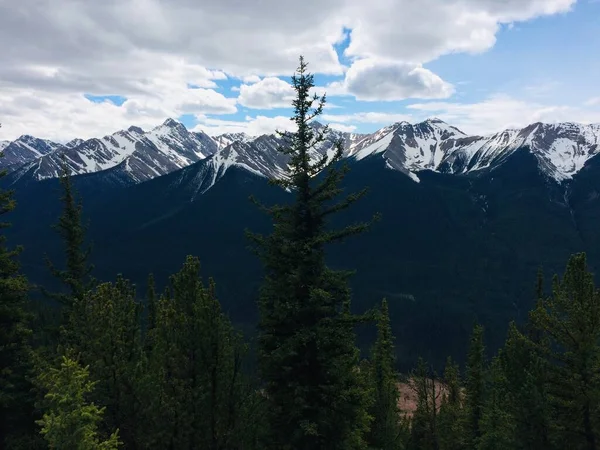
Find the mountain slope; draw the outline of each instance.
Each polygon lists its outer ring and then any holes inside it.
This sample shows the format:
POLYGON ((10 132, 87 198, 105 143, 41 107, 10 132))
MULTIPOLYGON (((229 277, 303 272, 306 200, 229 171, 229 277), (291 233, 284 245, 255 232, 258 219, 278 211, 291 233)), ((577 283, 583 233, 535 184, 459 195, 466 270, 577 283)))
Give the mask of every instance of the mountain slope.
POLYGON ((0 150, 5 154, 0 160, 0 168, 7 168, 11 166, 17 167, 35 160, 55 150, 63 148, 63 146, 48 140, 39 139, 28 135, 24 135, 13 141, 0 141, 0 150))
POLYGON ((217 149, 215 142, 204 133, 191 133, 181 124, 169 118, 161 125, 147 132, 137 127, 131 127, 127 130, 122 130, 99 139, 93 138, 82 142, 72 141, 65 147, 59 147, 18 168, 12 176, 13 181, 24 177, 38 181, 58 177, 63 158, 72 174, 79 175, 103 171, 114 168, 123 177, 128 178, 133 182, 140 182, 178 170, 213 154, 217 149))
MULTIPOLYGON (((474 319, 487 326, 490 349, 503 344, 507 320, 524 318, 534 296, 535 273, 541 264, 548 274, 561 270, 570 252, 589 250, 591 267, 600 267, 600 252, 591 249, 600 241, 600 162, 594 157, 573 178, 568 195, 564 185, 552 182, 540 169, 537 156, 526 148, 517 149, 492 170, 482 170, 461 174, 418 171, 419 184, 397 170, 390 170, 380 152, 350 160, 351 170, 343 185, 347 193, 369 186, 369 195, 333 221, 333 227, 367 219, 377 211, 383 218, 367 233, 330 248, 327 256, 332 267, 358 270, 352 280, 353 304, 357 311, 364 311, 384 297, 388 298, 398 345, 399 361, 404 368, 411 366, 419 354, 440 367, 448 353, 463 354, 474 319)), ((200 256, 204 275, 216 278, 220 301, 235 322, 249 332, 255 328, 257 292, 262 275, 260 263, 248 250, 243 231, 270 232, 270 220, 247 199, 251 193, 267 205, 292 200, 292 196, 278 188, 269 186, 262 172, 274 170, 270 159, 248 170, 243 159, 259 149, 268 155, 273 143, 265 137, 260 145, 241 144, 229 147, 229 159, 220 160, 221 152, 178 171, 141 183, 97 193, 98 186, 106 186, 109 180, 94 178, 112 173, 115 169, 73 178, 76 187, 83 195, 86 220, 90 220, 97 277, 109 280, 118 272, 138 283, 140 293, 150 271, 163 286, 169 274, 177 270, 187 253, 200 256)), ((52 283, 43 262, 44 253, 60 261, 60 243, 50 228, 60 212, 58 180, 48 179, 16 192, 19 207, 12 215, 14 226, 9 231, 11 242, 24 244, 23 268, 34 283, 52 283)), ((367 348, 369 336, 361 334, 361 343, 367 348)))
POLYGON ((213 138, 217 146, 218 150, 220 150, 235 142, 251 142, 255 137, 247 135, 244 133, 224 133, 213 138))
POLYGON ((546 176, 558 182, 569 180, 583 167, 587 160, 600 152, 600 125, 584 125, 571 123, 551 124, 536 123, 519 130, 508 130, 488 136, 469 136, 438 119, 433 119, 414 125, 404 122, 384 128, 368 138, 368 146, 359 147, 352 156, 359 160, 370 155, 381 155, 389 167, 404 172, 418 182, 417 172, 424 170, 431 170, 445 173, 462 174, 498 167, 514 152, 525 147, 536 157, 540 168, 546 176))
MULTIPOLYGON (((132 183, 142 182, 188 166, 214 154, 213 172, 218 175, 210 186, 233 165, 266 177, 280 176, 287 171, 287 159, 277 152, 277 147, 285 143, 279 135, 248 136, 242 133, 227 133, 219 136, 211 137, 201 132, 189 132, 183 124, 168 118, 164 123, 147 132, 137 127, 131 127, 100 139, 79 140, 75 139, 63 146, 27 136, 11 143, 0 142, 8 156, 0 164, 16 172, 12 180, 24 177, 37 181, 58 176, 61 158, 63 154, 73 174, 80 174, 114 170, 116 176, 132 183)), ((359 161, 373 154, 383 158, 387 167, 401 172, 418 182, 420 172, 427 170, 458 175, 493 170, 520 148, 527 148, 537 159, 539 168, 549 178, 559 183, 569 180, 582 169, 588 159, 599 153, 600 125, 585 125, 570 123, 550 124, 536 123, 521 129, 510 129, 488 136, 470 136, 438 119, 430 119, 420 123, 399 122, 383 128, 371 134, 355 134, 331 130, 327 138, 311 155, 315 160, 324 154, 332 155, 336 141, 342 141, 344 157, 359 161)), ((313 127, 318 130, 324 126, 314 121, 313 127)))

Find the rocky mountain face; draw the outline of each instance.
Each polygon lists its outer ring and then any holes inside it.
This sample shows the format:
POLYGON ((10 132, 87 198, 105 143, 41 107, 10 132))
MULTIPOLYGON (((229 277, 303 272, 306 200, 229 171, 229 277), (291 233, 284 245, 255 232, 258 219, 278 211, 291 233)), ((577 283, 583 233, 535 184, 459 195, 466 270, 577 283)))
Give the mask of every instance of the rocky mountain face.
MULTIPOLYGON (((163 124, 149 131, 134 127, 100 138, 85 140, 75 139, 63 145, 25 135, 13 142, 0 142, 5 154, 0 166, 15 172, 14 178, 26 177, 37 181, 58 176, 61 162, 63 158, 73 174, 86 174, 109 170, 131 183, 139 183, 180 169, 211 156, 213 180, 201 184, 210 187, 233 165, 265 177, 280 177, 287 171, 287 158, 278 152, 277 148, 285 143, 279 135, 248 136, 242 133, 230 133, 211 137, 202 132, 190 132, 179 122, 168 118, 163 124)), ((426 170, 458 175, 494 169, 519 148, 527 148, 535 157, 541 170, 547 177, 560 183, 570 179, 599 151, 600 125, 585 125, 570 123, 548 124, 536 123, 521 129, 510 129, 488 136, 470 136, 438 119, 430 119, 416 124, 401 122, 390 125, 370 134, 356 134, 331 130, 326 139, 311 155, 315 159, 324 154, 333 155, 337 141, 342 141, 344 157, 358 161, 371 157, 383 158, 387 168, 402 172, 416 182, 420 181, 419 172, 426 170)), ((324 126, 316 122, 312 124, 317 131, 324 126)))
POLYGON ((0 141, 0 150, 4 155, 0 160, 0 168, 5 168, 10 170, 10 168, 16 168, 24 164, 26 164, 54 151, 63 148, 62 145, 48 140, 40 139, 28 135, 24 135, 13 141, 0 141))
MULTIPOLYGON (((327 258, 332 267, 357 270, 352 280, 353 308, 365 312, 384 297, 389 301, 401 366, 413 367, 417 356, 427 354, 428 360, 442 368, 446 354, 464 354, 474 319, 485 325, 490 350, 504 343, 508 321, 524 319, 533 302, 536 271, 542 265, 548 277, 562 271, 569 254, 586 250, 592 270, 600 270, 600 159, 598 155, 598 125, 534 124, 519 130, 507 130, 491 136, 470 136, 436 118, 418 124, 395 123, 367 136, 333 131, 311 156, 331 154, 338 139, 342 140, 344 159, 352 167, 342 186, 347 194, 369 186, 369 195, 333 219, 330 226, 339 227, 362 221, 379 212, 383 218, 369 232, 330 248, 327 258)), ((66 145, 65 153, 82 147, 69 160, 75 169, 90 170, 72 179, 83 200, 85 219, 90 222, 89 239, 94 243, 93 258, 98 279, 112 280, 117 272, 137 283, 141 296, 150 271, 163 283, 177 270, 188 253, 200 256, 204 276, 214 276, 222 306, 236 323, 251 333, 256 325, 256 298, 262 275, 260 261, 249 252, 244 230, 267 233, 272 229, 269 218, 247 199, 251 195, 268 205, 292 200, 291 194, 267 184, 267 177, 284 175, 288 159, 276 150, 284 141, 278 136, 243 137, 227 142, 189 131, 170 120, 151 131, 132 128, 104 138, 66 145)), ((59 187, 56 178, 35 178, 35 170, 41 171, 57 150, 51 150, 28 165, 31 171, 19 178, 33 180, 26 185, 13 185, 18 206, 11 214, 12 227, 6 231, 10 244, 23 244, 22 265, 31 282, 51 286, 53 280, 43 262, 45 254, 60 262, 62 243, 51 227, 60 214, 59 187)))
POLYGON ((254 139, 253 137, 245 134, 246 133, 226 133, 221 135, 213 137, 214 140, 217 145, 218 150, 220 150, 235 142, 248 142, 254 139))
POLYGON ((207 134, 190 132, 180 123, 168 118, 163 124, 147 132, 138 127, 132 127, 101 138, 93 138, 85 141, 74 140, 63 146, 57 144, 54 148, 29 159, 25 164, 15 168, 13 178, 18 179, 24 176, 38 181, 57 177, 60 172, 61 162, 65 162, 71 173, 77 175, 93 173, 113 169, 136 183, 166 174, 194 163, 211 155, 217 151, 217 144, 207 134))
MULTIPOLYGON (((336 142, 343 141, 344 157, 349 160, 360 161, 369 158, 383 158, 386 168, 402 172, 416 182, 420 181, 420 173, 427 170, 452 175, 476 174, 500 167, 515 151, 524 149, 534 156, 540 171, 549 179, 559 183, 569 180, 581 170, 587 161, 599 152, 600 125, 560 124, 534 124, 519 130, 508 130, 489 136, 470 136, 438 119, 432 119, 416 124, 401 122, 385 127, 372 134, 353 134, 330 130, 326 140, 317 148, 313 150, 312 158, 316 159, 325 154, 333 155, 336 142)), ((203 179, 198 185, 201 192, 206 192, 233 166, 266 177, 281 177, 286 173, 288 158, 276 150, 284 143, 280 137, 273 135, 266 135, 251 139, 247 137, 231 143, 219 150, 207 163, 211 165, 210 179, 203 179)), ((323 126, 317 123, 315 129, 323 126)))

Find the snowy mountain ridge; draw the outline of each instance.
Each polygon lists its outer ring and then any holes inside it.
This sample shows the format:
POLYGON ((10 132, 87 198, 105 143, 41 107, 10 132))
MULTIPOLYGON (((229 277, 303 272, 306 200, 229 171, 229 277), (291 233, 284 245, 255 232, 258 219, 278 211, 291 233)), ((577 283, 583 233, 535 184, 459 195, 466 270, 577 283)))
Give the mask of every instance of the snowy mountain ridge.
MULTIPOLYGON (((82 174, 110 170, 118 171, 135 183, 145 181, 191 165, 204 159, 210 168, 201 171, 214 179, 201 182, 203 191, 209 188, 233 165, 263 177, 281 177, 287 172, 287 157, 276 151, 283 142, 279 135, 272 134, 255 137, 240 133, 228 133, 212 137, 202 132, 189 132, 183 124, 168 118, 164 123, 148 131, 133 126, 104 137, 85 140, 75 139, 63 145, 25 135, 12 142, 0 142, 0 148, 6 155, 0 162, 0 166, 16 172, 18 177, 28 174, 36 180, 57 177, 63 157, 73 174, 82 174)), ((331 129, 326 138, 311 155, 314 160, 324 154, 334 155, 336 141, 342 140, 345 158, 358 161, 368 158, 383 158, 387 167, 404 173, 418 183, 420 171, 427 170, 460 175, 495 168, 518 149, 526 148, 536 157, 541 171, 550 178, 560 183, 570 179, 583 168, 586 162, 600 152, 600 124, 586 125, 567 122, 553 124, 535 123, 521 129, 509 129, 487 136, 470 136, 439 119, 433 118, 419 123, 397 122, 370 134, 347 133, 331 129)), ((323 126, 316 122, 312 124, 316 130, 323 126)))
POLYGON ((16 169, 17 178, 27 175, 36 180, 58 177, 63 159, 72 174, 78 175, 98 172, 114 168, 123 172, 134 182, 140 182, 169 173, 194 163, 211 155, 217 151, 216 143, 207 134, 190 132, 180 123, 169 118, 162 124, 146 132, 140 128, 134 126, 103 137, 84 140, 73 140, 65 145, 56 144, 52 150, 28 159, 25 163, 16 169))
MULTIPOLYGON (((382 157, 385 161, 386 167, 403 172, 415 181, 419 181, 418 172, 427 170, 460 175, 496 167, 517 150, 525 148, 536 157, 541 171, 548 177, 560 183, 570 179, 583 167, 588 160, 600 152, 600 125, 586 125, 571 123, 545 124, 535 123, 522 129, 510 129, 487 136, 469 136, 457 128, 435 118, 419 123, 398 122, 383 128, 371 134, 351 134, 331 129, 327 139, 313 154, 313 159, 324 153, 332 154, 335 140, 342 139, 344 147, 344 157, 358 161, 371 157, 382 157)), ((243 144, 236 142, 220 151, 220 155, 212 161, 215 173, 224 173, 228 167, 235 165, 267 177, 282 176, 286 171, 287 160, 276 151, 277 145, 281 143, 279 138, 269 134, 243 144)))

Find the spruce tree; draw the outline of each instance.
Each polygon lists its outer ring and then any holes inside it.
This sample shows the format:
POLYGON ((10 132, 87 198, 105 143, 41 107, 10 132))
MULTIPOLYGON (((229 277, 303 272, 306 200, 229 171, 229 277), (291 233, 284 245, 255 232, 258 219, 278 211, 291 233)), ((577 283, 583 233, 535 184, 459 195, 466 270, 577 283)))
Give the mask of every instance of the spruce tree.
POLYGON ((372 373, 371 379, 374 385, 374 392, 375 400, 371 410, 371 415, 373 419, 368 437, 368 441, 371 448, 376 449, 394 450, 401 447, 400 413, 398 407, 399 395, 395 365, 395 354, 387 301, 385 298, 382 302, 377 324, 377 338, 372 353, 371 369, 372 373))
POLYGON ((480 325, 475 325, 472 333, 466 368, 465 421, 466 442, 467 448, 476 449, 481 435, 481 423, 485 399, 485 350, 483 338, 483 327, 480 325))
POLYGON ((58 269, 49 258, 45 259, 52 274, 62 282, 68 288, 68 293, 49 293, 44 289, 45 294, 58 301, 69 309, 75 300, 81 300, 86 292, 95 284, 91 274, 93 267, 89 262, 91 247, 85 245, 85 228, 82 223, 82 204, 77 199, 77 195, 73 187, 69 169, 63 156, 61 167, 61 173, 59 178, 63 193, 61 200, 63 204, 63 210, 58 222, 54 227, 64 242, 65 249, 65 269, 58 269))
MULTIPOLYGON (((510 400, 507 396, 507 386, 500 360, 497 356, 492 362, 490 370, 489 393, 486 399, 479 424, 480 435, 476 447, 470 447, 480 450, 497 450, 514 449, 518 448, 514 440, 515 436, 514 421, 510 411, 510 400)), ((526 448, 537 448, 535 447, 523 447, 526 448)))
POLYGON ((548 393, 560 428, 556 438, 559 446, 568 443, 569 448, 590 450, 597 449, 600 444, 600 292, 595 286, 593 276, 588 270, 586 256, 583 252, 572 256, 568 262, 562 279, 556 276, 553 283, 552 295, 540 302, 531 314, 531 321, 534 328, 541 333, 542 339, 533 343, 545 362, 544 370, 547 374, 548 393))
MULTIPOLYGON (((9 249, 6 242, 6 236, 0 234, 0 449, 9 448, 16 439, 20 439, 32 429, 33 421, 32 416, 33 400, 30 394, 31 385, 29 381, 31 366, 31 356, 30 341, 32 332, 29 326, 29 317, 26 311, 27 303, 28 282, 20 272, 17 257, 21 251, 20 247, 9 249)), ((12 191, 0 190, 0 216, 10 213, 16 205, 12 191)), ((3 221, 0 225, 0 230, 9 227, 10 223, 3 221)), ((0 179, 6 175, 6 171, 0 171, 0 179)))
POLYGON ((199 274, 199 259, 189 256, 180 272, 172 277, 169 290, 156 303, 154 327, 150 330, 147 338, 151 340, 143 385, 145 390, 143 411, 144 431, 140 441, 140 448, 190 450, 200 448, 210 450, 223 450, 252 449, 260 426, 261 398, 243 376, 241 362, 247 348, 221 309, 216 297, 215 284, 212 280, 205 287, 199 274))
POLYGON ((116 450, 120 445, 118 430, 110 434, 106 440, 101 439, 98 427, 103 418, 104 408, 99 407, 87 398, 93 391, 96 383, 89 380, 89 372, 88 367, 81 367, 76 360, 63 356, 60 368, 53 368, 39 376, 40 387, 46 391, 43 408, 44 413, 42 419, 37 422, 41 428, 40 432, 46 440, 50 449, 95 450, 116 450))
POLYGON ((495 385, 493 389, 502 389, 507 397, 502 409, 509 414, 514 424, 514 432, 513 445, 514 449, 549 449, 556 448, 552 442, 552 409, 548 390, 547 363, 537 350, 533 342, 540 343, 540 336, 536 336, 536 341, 531 341, 531 332, 529 337, 523 334, 514 323, 510 323, 505 347, 499 352, 498 359, 501 365, 503 385, 499 386, 495 385))
POLYGON ((281 153, 289 158, 289 173, 284 178, 272 180, 274 184, 292 191, 296 197, 294 203, 264 208, 273 220, 273 233, 267 236, 250 235, 263 261, 266 274, 259 299, 259 365, 269 405, 270 437, 265 446, 279 450, 358 449, 366 448, 364 437, 369 425, 368 405, 369 400, 358 365, 358 351, 355 344, 354 327, 358 319, 350 313, 349 273, 331 270, 325 263, 325 245, 366 230, 368 224, 356 224, 340 230, 332 230, 327 227, 329 216, 348 207, 364 194, 364 190, 333 203, 342 191, 339 185, 347 170, 336 168, 343 151, 342 141, 337 143, 331 159, 326 153, 316 159, 310 158, 324 141, 328 127, 317 129, 309 123, 323 111, 326 97, 310 96, 314 84, 313 75, 308 73, 305 60, 301 56, 299 67, 291 80, 296 95, 293 101, 295 132, 282 135, 281 153))
POLYGON ((444 373, 444 391, 442 395, 442 401, 440 406, 438 426, 439 434, 440 450, 461 450, 464 446, 464 437, 462 399, 463 395, 461 391, 459 366, 448 357, 444 373))
POLYGON ((70 338, 68 351, 77 353, 83 364, 88 365, 91 376, 97 383, 91 398, 99 405, 107 408, 103 418, 108 430, 119 428, 121 437, 127 448, 132 448, 139 425, 140 400, 137 387, 141 374, 142 349, 141 334, 141 305, 136 299, 134 286, 120 275, 115 283, 102 283, 94 289, 84 293, 81 300, 76 299, 71 308, 72 313, 65 327, 70 338))
POLYGON ((439 384, 435 372, 431 371, 423 359, 419 358, 416 370, 411 373, 410 384, 417 398, 417 405, 411 421, 410 437, 408 447, 411 450, 440 450, 440 438, 438 426, 439 417, 439 407, 442 394, 439 388, 439 384))
POLYGON ((147 293, 146 298, 148 311, 147 320, 147 329, 150 330, 156 327, 156 311, 158 298, 156 293, 155 282, 153 274, 149 274, 148 281, 147 293))

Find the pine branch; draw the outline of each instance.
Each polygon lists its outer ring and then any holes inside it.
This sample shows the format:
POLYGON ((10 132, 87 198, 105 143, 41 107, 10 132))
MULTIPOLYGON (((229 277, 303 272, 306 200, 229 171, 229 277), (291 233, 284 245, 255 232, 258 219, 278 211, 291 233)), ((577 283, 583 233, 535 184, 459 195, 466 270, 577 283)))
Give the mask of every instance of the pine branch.
POLYGON ((326 209, 321 213, 321 217, 325 217, 329 215, 346 209, 354 203, 362 198, 367 194, 368 190, 367 187, 361 191, 349 195, 343 200, 333 206, 326 209))

